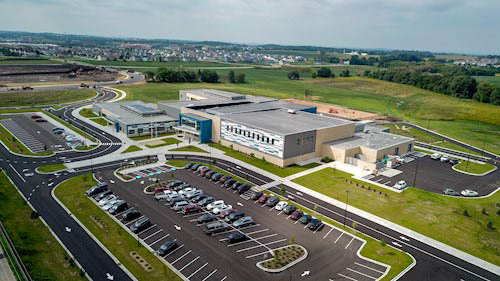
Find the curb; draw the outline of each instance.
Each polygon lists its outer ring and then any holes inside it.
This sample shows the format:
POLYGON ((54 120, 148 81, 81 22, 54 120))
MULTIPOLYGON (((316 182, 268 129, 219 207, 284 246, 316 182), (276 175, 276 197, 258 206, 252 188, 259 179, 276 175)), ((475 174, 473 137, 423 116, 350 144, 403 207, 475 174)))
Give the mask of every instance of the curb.
POLYGON ((67 168, 66 168, 52 172, 40 172, 38 169, 43 166, 39 166, 35 168, 35 172, 39 174, 48 175, 49 175, 65 171, 67 171, 67 168))
POLYGON ((304 255, 288 264, 280 268, 276 269, 270 269, 264 268, 261 264, 265 262, 273 259, 274 258, 267 259, 256 263, 256 266, 260 269, 266 272, 271 273, 280 273, 302 261, 307 258, 308 254, 308 252, 306 248, 298 244, 294 244, 292 245, 288 245, 274 249, 272 250, 278 250, 286 248, 293 246, 297 246, 303 249, 304 251, 304 255))
POLYGON ((497 166, 493 165, 494 167, 495 168, 491 170, 484 173, 480 174, 471 173, 460 170, 454 167, 460 164, 456 164, 452 166, 452 169, 457 172, 473 176, 484 176, 489 174, 497 170, 498 168, 497 166))

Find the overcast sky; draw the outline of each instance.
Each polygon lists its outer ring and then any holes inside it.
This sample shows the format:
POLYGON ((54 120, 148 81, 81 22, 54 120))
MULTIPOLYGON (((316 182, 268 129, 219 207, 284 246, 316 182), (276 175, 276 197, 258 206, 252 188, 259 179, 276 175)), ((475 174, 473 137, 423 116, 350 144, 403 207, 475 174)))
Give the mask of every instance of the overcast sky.
POLYGON ((61 33, 124 37, 223 41, 247 43, 270 43, 294 45, 307 45, 362 48, 384 48, 457 52, 479 54, 500 54, 500 0, 494 0, 132 0, 0 0, 0 30, 61 33))

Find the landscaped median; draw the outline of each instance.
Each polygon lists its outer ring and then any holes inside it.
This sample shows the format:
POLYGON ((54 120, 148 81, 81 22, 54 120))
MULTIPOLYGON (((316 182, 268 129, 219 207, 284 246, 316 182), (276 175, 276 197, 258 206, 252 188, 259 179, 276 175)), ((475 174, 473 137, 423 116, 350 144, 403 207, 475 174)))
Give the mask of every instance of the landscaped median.
POLYGON ((143 149, 135 145, 130 145, 127 149, 122 152, 122 154, 133 152, 140 151, 143 149))
POLYGON ((66 169, 66 166, 63 164, 50 164, 52 165, 46 165, 35 168, 38 173, 52 173, 64 170, 66 169))
POLYGON ((181 143, 181 141, 175 138, 170 137, 168 138, 160 139, 147 142, 145 145, 149 148, 155 148, 169 145, 181 143))
POLYGON ((165 280, 174 281, 183 280, 172 271, 151 252, 143 246, 139 246, 136 238, 129 234, 127 231, 93 203, 89 197, 85 196, 84 192, 97 183, 93 178, 91 174, 86 174, 72 178, 58 185, 53 193, 72 213, 125 267, 139 280, 149 281, 150 280, 165 280), (136 260, 131 254, 135 252, 138 255, 151 266, 152 270, 148 271, 140 264, 136 260))
POLYGON ((493 165, 488 163, 480 163, 472 161, 460 161, 459 164, 453 165, 453 169, 457 171, 462 172, 469 174, 481 176, 493 171, 497 168, 493 165))
POLYGON ((170 151, 183 152, 195 152, 206 153, 208 152, 204 150, 195 146, 191 145, 186 145, 188 146, 184 146, 173 149, 168 150, 170 151))
POLYGON ((410 188, 401 193, 397 193, 365 182, 353 179, 350 174, 331 168, 327 168, 293 180, 294 182, 339 201, 346 202, 346 191, 348 191, 348 201, 350 205, 434 239, 494 264, 500 264, 500 242, 497 229, 500 225, 500 204, 500 193, 498 192, 486 198, 473 199, 445 196, 429 192, 416 188, 410 188))

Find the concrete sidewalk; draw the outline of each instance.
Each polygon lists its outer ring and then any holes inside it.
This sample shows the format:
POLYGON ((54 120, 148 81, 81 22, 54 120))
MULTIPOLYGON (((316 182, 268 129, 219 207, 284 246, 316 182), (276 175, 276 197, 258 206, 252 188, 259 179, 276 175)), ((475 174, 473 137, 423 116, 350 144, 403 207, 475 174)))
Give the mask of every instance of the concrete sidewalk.
POLYGON ((8 262, 7 257, 2 247, 0 245, 0 280, 5 281, 15 281, 17 280, 12 270, 9 266, 8 262))

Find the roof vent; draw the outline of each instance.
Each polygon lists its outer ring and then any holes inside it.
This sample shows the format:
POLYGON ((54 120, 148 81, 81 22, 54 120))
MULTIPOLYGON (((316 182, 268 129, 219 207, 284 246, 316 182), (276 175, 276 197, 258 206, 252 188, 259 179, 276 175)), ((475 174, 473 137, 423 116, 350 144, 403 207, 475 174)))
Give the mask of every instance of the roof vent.
POLYGON ((292 109, 288 109, 287 112, 290 114, 296 114, 296 111, 292 109))

